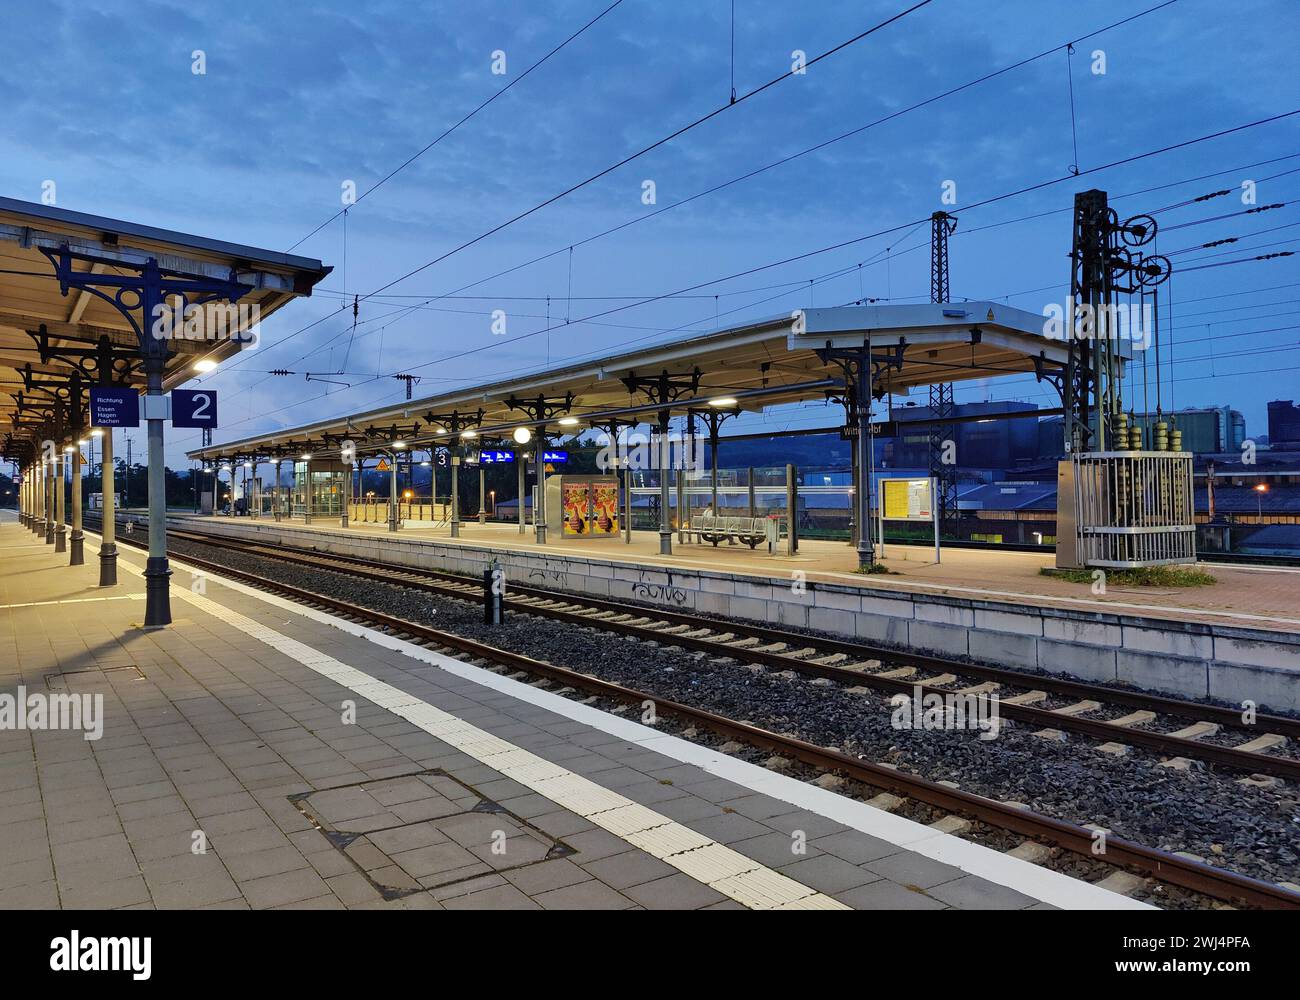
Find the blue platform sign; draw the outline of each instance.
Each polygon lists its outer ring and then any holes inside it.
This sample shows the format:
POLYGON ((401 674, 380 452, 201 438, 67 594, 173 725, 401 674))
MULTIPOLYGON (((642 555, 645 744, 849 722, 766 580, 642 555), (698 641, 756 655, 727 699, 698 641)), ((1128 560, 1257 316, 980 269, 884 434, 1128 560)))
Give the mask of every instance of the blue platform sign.
POLYGON ((512 463, 516 457, 514 451, 495 451, 485 450, 480 453, 480 464, 499 464, 512 463))
POLYGON ((111 428, 122 427, 138 427, 140 423, 139 393, 134 389, 121 387, 96 387, 90 389, 90 426, 111 428))
POLYGON ((548 451, 544 450, 542 453, 542 459, 544 463, 553 464, 563 464, 568 462, 568 451, 548 451))
POLYGON ((171 392, 172 406, 172 426, 178 428, 217 428, 217 392, 212 390, 184 390, 176 389, 171 392))

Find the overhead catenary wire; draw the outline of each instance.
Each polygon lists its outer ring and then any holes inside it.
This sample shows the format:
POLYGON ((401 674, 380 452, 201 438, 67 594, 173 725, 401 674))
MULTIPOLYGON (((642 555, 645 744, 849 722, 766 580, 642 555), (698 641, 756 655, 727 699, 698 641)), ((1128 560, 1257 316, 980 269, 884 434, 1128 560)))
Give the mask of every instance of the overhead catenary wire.
MULTIPOLYGON (((1132 155, 1080 171, 1080 175, 1067 175, 1042 181, 979 201, 963 209, 967 212, 1071 180, 1076 176, 1100 172, 1147 159, 1300 115, 1300 109, 1294 109, 1132 155)), ((815 256, 901 231, 909 225, 915 226, 928 220, 928 216, 915 220, 875 232, 727 275, 609 309, 580 318, 576 323, 586 322, 662 299, 675 294, 680 294, 815 256)), ((493 348, 502 343, 514 343, 550 332, 552 327, 493 344, 442 357, 406 370, 415 371, 493 348)), ((313 397, 279 408, 276 412, 302 405, 318 397, 313 397)), ((325 316, 304 329, 323 321, 325 316)))
MULTIPOLYGON (((824 141, 755 169, 686 198, 635 217, 570 245, 579 247, 641 223, 775 168, 849 138, 1047 57, 1059 51, 1066 45, 1090 39, 1136 21, 1173 5, 1179 0, 1166 0, 1158 4, 1009 64, 824 141)), ((454 290, 454 294, 547 260, 565 251, 564 246, 553 250, 495 273, 454 290)), ((266 349, 274 349, 328 320, 328 316, 323 316, 288 335, 266 349)), ((223 369, 228 372, 239 366, 243 358, 237 358, 223 369)), ((433 301, 440 296, 431 296, 427 301, 433 301)))
MULTIPOLYGON (((726 112, 791 78, 796 74, 793 69, 775 77, 701 116, 595 173, 447 251, 440 254, 364 296, 364 300, 416 275, 549 206, 726 112)), ((810 59, 802 65, 805 70, 870 36, 913 13, 931 4, 935 0, 920 0, 913 4, 810 59)))
MULTIPOLYGON (((615 0, 606 7, 504 86, 484 100, 468 113, 356 197, 352 204, 357 204, 405 169, 446 138, 520 83, 625 1, 615 0)), ((344 208, 327 219, 293 244, 286 252, 292 251, 344 214, 348 210, 344 208)))

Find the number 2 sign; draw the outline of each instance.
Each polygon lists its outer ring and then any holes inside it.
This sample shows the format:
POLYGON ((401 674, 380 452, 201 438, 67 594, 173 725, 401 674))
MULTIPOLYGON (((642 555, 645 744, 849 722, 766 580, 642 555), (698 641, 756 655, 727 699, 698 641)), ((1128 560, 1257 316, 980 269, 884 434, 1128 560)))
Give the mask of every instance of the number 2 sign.
POLYGON ((215 428, 217 424, 217 395, 215 391, 178 390, 171 391, 172 403, 172 426, 179 428, 215 428))

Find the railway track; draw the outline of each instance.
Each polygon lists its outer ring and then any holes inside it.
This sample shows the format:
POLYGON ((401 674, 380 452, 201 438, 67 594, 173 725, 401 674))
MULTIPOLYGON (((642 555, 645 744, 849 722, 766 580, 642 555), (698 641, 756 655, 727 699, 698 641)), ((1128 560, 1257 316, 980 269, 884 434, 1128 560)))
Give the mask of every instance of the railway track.
MULTIPOLYGON (((1243 772, 1300 781, 1300 759, 1269 753, 1300 738, 1300 719, 1258 714, 1252 726, 1244 725, 1240 711, 1071 680, 1033 675, 1009 669, 911 653, 747 623, 728 621, 507 583, 508 609, 682 648, 894 695, 997 694, 1000 717, 1034 726, 1047 737, 1070 732, 1095 740, 1110 750, 1135 746, 1176 760, 1197 760, 1243 772), (1145 728, 1162 719, 1186 723, 1166 732, 1145 728), (1235 746, 1205 741, 1211 737, 1224 738, 1231 734, 1239 738, 1235 746), (1036 707, 1054 696, 1068 702, 1055 708, 1036 707), (1088 716, 1123 709, 1123 714, 1109 719, 1088 716)), ((473 602, 483 602, 481 583, 448 573, 405 568, 354 557, 219 538, 205 533, 168 532, 177 539, 473 602)))
MULTIPOLYGON (((1103 856, 1095 854, 1096 830, 913 775, 691 706, 527 656, 212 561, 185 555, 177 557, 196 568, 234 579, 350 621, 370 627, 463 660, 538 677, 590 695, 632 705, 655 704, 657 714, 803 763, 817 770, 838 774, 880 791, 879 797, 901 796, 951 814, 1027 838, 1012 854, 1035 860, 1052 847, 1231 904, 1270 909, 1300 909, 1300 894, 1279 885, 1219 868, 1191 858, 1109 835, 1103 856)), ((143 549, 142 542, 123 536, 123 543, 143 549)), ((676 632, 660 638, 678 639, 676 632)), ((245 552, 247 546, 227 546, 245 552)), ((585 626, 593 623, 582 615, 585 626)))

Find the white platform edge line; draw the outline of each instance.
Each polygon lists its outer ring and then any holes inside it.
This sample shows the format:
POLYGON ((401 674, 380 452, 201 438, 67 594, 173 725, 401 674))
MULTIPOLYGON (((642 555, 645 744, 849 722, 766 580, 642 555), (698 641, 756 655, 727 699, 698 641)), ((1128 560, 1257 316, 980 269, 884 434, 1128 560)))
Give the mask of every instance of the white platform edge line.
POLYGON ((910 850, 1062 909, 1159 909, 1151 905, 954 836, 789 777, 707 749, 681 739, 437 653, 420 646, 310 608, 206 571, 193 568, 173 557, 172 564, 239 592, 446 670, 455 675, 619 737, 645 746, 670 758, 701 767, 706 772, 829 818, 906 850, 910 850))
MULTIPOLYGON (((209 607, 221 608, 220 603, 204 595, 179 591, 177 597, 199 610, 266 643, 307 668, 421 728, 439 740, 493 768, 493 755, 476 752, 471 744, 496 744, 506 748, 502 754, 519 754, 561 771, 569 792, 567 803, 547 794, 544 781, 519 774, 504 774, 536 793, 549 798, 560 808, 573 811, 603 829, 750 909, 852 909, 832 897, 764 865, 738 851, 597 783, 594 779, 578 774, 464 721, 461 734, 435 730, 418 718, 418 712, 397 711, 401 698, 444 720, 463 722, 454 715, 361 670, 227 608, 228 617, 224 618, 209 607), (651 843, 635 841, 610 829, 601 818, 606 812, 633 806, 643 811, 655 828, 675 828, 699 843, 693 849, 679 852, 657 850, 651 843), (603 806, 585 814, 578 808, 577 799, 593 795, 592 804, 603 806), (707 880, 708 869, 715 869, 719 877, 707 880), (713 865, 702 865, 705 849, 713 865)), ((178 567, 239 592, 249 591, 244 586, 176 561, 178 567)), ((121 562, 132 575, 143 575, 143 570, 128 559, 121 562)), ((319 623, 333 625, 332 616, 324 616, 319 623)), ((251 590, 250 596, 271 598, 251 590)), ((265 602, 278 606, 279 598, 265 602)))
MULTIPOLYGON (((909 589, 913 587, 942 596, 947 592, 960 596, 965 595, 1015 599, 998 603, 1018 604, 1027 601, 1055 601, 1079 606, 1102 613, 1120 613, 1131 610, 1202 615, 1235 620, 1300 626, 1300 619, 1207 609, 1184 611, 1164 605, 1149 605, 1116 601, 1099 601, 1062 595, 1046 595, 967 587, 956 584, 930 583, 913 579, 904 586, 893 587, 880 580, 877 584, 890 595, 912 596, 915 592, 909 589)), ((719 570, 705 561, 688 557, 682 560, 681 565, 706 573, 722 574, 770 584, 775 578, 760 572, 738 569, 719 570)), ((863 587, 861 576, 831 570, 813 570, 829 579, 824 582, 835 583, 844 582, 863 587)), ((460 546, 476 551, 493 551, 491 542, 464 544, 464 540, 459 540, 460 546)), ((449 541, 441 538, 416 538, 411 541, 437 545, 449 541)), ((672 570, 671 565, 648 564, 641 568, 662 572, 672 570)), ((633 562, 608 558, 600 561, 619 566, 638 566, 633 562)), ((1157 621, 1184 623, 1187 619, 1157 617, 1157 621)), ((573 554, 565 554, 567 561, 591 562, 573 554)), ((287 525, 292 529, 312 529, 306 525, 287 525)), ((419 571, 417 566, 398 566, 397 568, 419 571)), ((218 533, 212 533, 219 538, 231 537, 218 533)), ((1250 567, 1263 572, 1264 567, 1250 567)), ((318 530, 330 534, 327 528, 318 530)))

